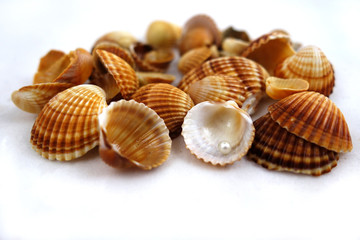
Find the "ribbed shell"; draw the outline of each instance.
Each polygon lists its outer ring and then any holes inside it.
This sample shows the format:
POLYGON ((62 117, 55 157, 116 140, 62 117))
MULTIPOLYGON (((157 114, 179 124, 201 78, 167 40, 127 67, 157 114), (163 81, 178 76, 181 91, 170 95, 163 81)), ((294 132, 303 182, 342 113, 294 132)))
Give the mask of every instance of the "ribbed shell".
POLYGON ((339 152, 344 152, 351 151, 352 147, 352 143, 350 133, 344 117, 339 108, 328 98, 320 93, 312 92, 301 92, 289 96, 269 106, 269 111, 273 120, 277 122, 281 127, 285 128, 290 132, 306 140, 332 151, 339 152))
POLYGON ((185 75, 180 82, 178 87, 184 91, 188 92, 189 85, 194 82, 202 79, 207 76, 221 74, 235 76, 239 77, 246 84, 251 82, 252 89, 248 90, 260 91, 265 92, 265 79, 269 76, 266 70, 258 64, 251 60, 247 59, 243 57, 235 56, 230 57, 221 57, 209 60, 204 63, 200 66, 192 70, 185 75))
POLYGON ((178 67, 179 71, 183 74, 185 74, 194 68, 198 67, 212 56, 212 51, 207 47, 199 47, 201 48, 196 48, 192 49, 187 52, 182 56, 181 57, 178 63, 178 67))
POLYGON ((241 159, 247 152, 250 147, 254 137, 255 130, 250 117, 246 112, 238 107, 235 102, 231 101, 219 103, 211 102, 206 101, 198 104, 191 109, 186 116, 182 128, 183 128, 182 133, 186 146, 197 158, 209 163, 222 166, 233 163, 241 159))
POLYGON ((327 58, 322 51, 318 48, 314 46, 308 46, 302 48, 294 55, 284 60, 282 63, 278 64, 274 72, 274 75, 281 78, 300 78, 305 80, 309 82, 309 90, 319 92, 327 96, 331 94, 335 83, 335 79, 333 67, 327 58))
POLYGON ((171 150, 171 140, 169 136, 169 132, 165 125, 163 120, 151 109, 140 103, 133 101, 120 100, 120 101, 111 103, 99 117, 100 131, 101 131, 100 140, 100 154, 105 163, 113 167, 120 168, 132 166, 136 166, 145 170, 149 170, 162 164, 168 157, 171 150))
POLYGON ((249 46, 242 52, 241 56, 251 59, 262 65, 269 73, 271 76, 274 70, 277 65, 285 59, 295 54, 295 52, 291 45, 289 35, 281 31, 273 31, 273 32, 263 35, 251 42, 249 46))
POLYGON ((338 153, 331 151, 309 142, 295 135, 290 133, 275 122, 268 113, 254 122, 254 124, 256 131, 254 140, 251 148, 248 153, 248 155, 252 160, 266 168, 273 170, 293 172, 318 176, 329 171, 337 165, 337 161, 339 158, 338 153))
POLYGON ((75 84, 67 83, 63 83, 53 82, 51 83, 43 83, 35 84, 23 87, 17 90, 12 93, 11 98, 14 104, 19 108, 24 111, 32 113, 39 113, 41 110, 50 99, 60 92, 64 91, 64 90, 73 86, 75 84))
POLYGON ((132 97, 135 101, 143 103, 152 109, 163 119, 171 134, 175 136, 180 133, 182 124, 185 116, 190 109, 194 106, 193 102, 189 96, 189 95, 177 88, 169 84, 157 83, 155 84, 149 84, 142 87, 137 91, 132 97))
POLYGON ((137 69, 138 71, 153 72, 162 72, 165 70, 148 63, 150 62, 145 61, 145 55, 154 49, 153 48, 153 47, 147 44, 143 44, 139 42, 132 44, 129 49, 132 56, 136 64, 137 69))
POLYGON ((133 68, 125 61, 121 58, 112 53, 108 52, 104 50, 97 49, 96 52, 100 58, 102 62, 108 71, 113 77, 119 89, 121 94, 124 99, 130 99, 131 95, 137 90, 139 86, 139 82, 137 78, 136 74, 133 68))
POLYGON ((133 68, 135 68, 135 64, 134 60, 131 55, 129 51, 129 50, 126 49, 113 42, 102 42, 95 46, 92 53, 93 53, 94 63, 96 67, 97 62, 101 60, 98 59, 98 55, 96 54, 96 50, 99 49, 107 51, 112 53, 116 55, 124 60, 133 68))
POLYGON ((98 145, 99 140, 98 121, 98 115, 102 112, 103 108, 107 106, 104 93, 102 89, 94 85, 80 85, 68 89, 58 94, 47 103, 41 111, 34 124, 31 133, 31 142, 33 149, 46 158, 52 160, 71 160, 80 157, 93 148, 98 145))

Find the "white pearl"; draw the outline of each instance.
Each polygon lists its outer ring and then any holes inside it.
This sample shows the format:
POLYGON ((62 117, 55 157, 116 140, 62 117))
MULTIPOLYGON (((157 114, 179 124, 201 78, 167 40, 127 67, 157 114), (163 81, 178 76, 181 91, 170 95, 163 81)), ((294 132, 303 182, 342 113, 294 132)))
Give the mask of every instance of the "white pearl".
POLYGON ((218 145, 218 148, 221 153, 225 155, 231 152, 231 146, 229 142, 225 141, 221 141, 218 145))

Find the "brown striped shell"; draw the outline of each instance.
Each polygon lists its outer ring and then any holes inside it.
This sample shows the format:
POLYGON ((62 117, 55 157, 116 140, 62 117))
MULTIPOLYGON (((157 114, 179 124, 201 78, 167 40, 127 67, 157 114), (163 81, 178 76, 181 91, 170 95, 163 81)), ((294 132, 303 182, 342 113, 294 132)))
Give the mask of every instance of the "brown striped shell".
POLYGON ((273 75, 274 70, 277 65, 285 59, 295 54, 295 52, 291 45, 290 39, 289 35, 281 31, 273 31, 273 32, 263 35, 251 42, 249 46, 242 52, 241 56, 254 60, 260 64, 268 71, 270 75, 273 75))
POLYGON ((308 141, 330 150, 337 152, 344 152, 351 151, 352 147, 352 143, 350 133, 345 119, 339 108, 327 97, 317 92, 301 92, 289 96, 269 106, 268 109, 273 120, 288 131, 308 141))
POLYGON ((132 97, 135 101, 143 103, 147 106, 154 110, 164 121, 169 130, 172 137, 176 136, 180 133, 182 124, 185 116, 190 109, 194 106, 193 102, 188 94, 177 88, 169 84, 159 83, 153 84, 148 84, 140 88, 136 92, 132 97))
POLYGON ((72 160, 81 156, 99 144, 98 115, 102 112, 103 108, 107 106, 104 91, 100 88, 94 85, 80 85, 65 90, 54 97, 46 104, 37 117, 31 132, 31 143, 34 150, 44 157, 50 160, 57 160, 64 161, 72 160))
POLYGON ((198 47, 200 48, 195 48, 190 50, 183 55, 181 57, 178 63, 178 70, 183 74, 185 74, 194 68, 198 67, 212 56, 212 51, 207 47, 198 47))
POLYGON ((40 83, 22 87, 18 90, 14 91, 11 96, 13 103, 19 108, 24 111, 32 113, 39 113, 41 110, 50 99, 60 92, 61 92, 70 87, 74 86, 74 84, 68 83, 50 82, 52 83, 40 83))
POLYGON ((135 166, 145 170, 149 170, 162 164, 167 159, 170 154, 171 148, 171 140, 169 136, 169 132, 163 120, 154 111, 143 104, 133 101, 119 100, 121 101, 111 103, 109 107, 105 108, 103 112, 99 117, 100 133, 100 148, 99 146, 100 155, 104 162, 113 167, 118 168, 123 168, 135 166))
POLYGON ((314 46, 308 46, 302 48, 294 55, 286 59, 282 63, 278 64, 274 72, 274 75, 281 78, 298 78, 303 79, 309 82, 309 91, 316 91, 328 96, 330 95, 333 89, 335 82, 335 77, 333 68, 331 64, 323 52, 318 48, 314 46))
POLYGON ((328 150, 315 144, 309 142, 289 132, 273 121, 269 113, 253 122, 256 130, 254 141, 249 151, 248 155, 252 160, 266 168, 273 170, 293 172, 318 176, 328 172, 337 165, 337 161, 339 158, 339 154, 333 151, 328 150))
POLYGON ((80 47, 74 51, 71 51, 68 55, 60 51, 54 50, 49 51, 45 56, 41 58, 37 73, 34 76, 33 83, 60 82, 67 83, 80 84, 84 83, 89 77, 93 69, 92 57, 90 53, 80 47))
POLYGON ((93 58, 94 58, 93 62, 94 62, 95 69, 100 68, 102 67, 98 65, 100 61, 96 52, 97 49, 105 50, 106 51, 114 54, 126 61, 132 68, 135 68, 135 64, 134 60, 131 55, 128 49, 126 49, 122 47, 115 43, 111 42, 101 42, 95 46, 92 52, 93 58))

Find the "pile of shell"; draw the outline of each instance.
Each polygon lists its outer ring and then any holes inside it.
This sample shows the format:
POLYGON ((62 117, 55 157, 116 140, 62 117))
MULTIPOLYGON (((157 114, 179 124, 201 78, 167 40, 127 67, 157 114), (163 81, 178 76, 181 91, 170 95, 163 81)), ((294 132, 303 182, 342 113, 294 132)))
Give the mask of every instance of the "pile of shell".
POLYGON ((182 28, 166 21, 154 21, 147 27, 146 42, 140 42, 131 34, 119 31, 106 34, 98 39, 90 52, 80 48, 67 54, 56 50, 49 51, 41 60, 32 84, 13 92, 12 99, 16 106, 25 111, 39 114, 31 131, 31 146, 43 157, 52 160, 68 161, 82 156, 98 145, 101 158, 111 167, 124 168, 135 166, 146 170, 159 166, 168 158, 171 148, 171 139, 182 133, 187 147, 197 158, 215 165, 223 166, 239 160, 246 154, 257 163, 269 169, 315 175, 329 172, 337 163, 339 153, 352 150, 351 138, 344 116, 328 97, 332 92, 335 80, 333 67, 321 50, 313 46, 299 48, 291 40, 289 34, 281 30, 276 30, 251 41, 246 31, 237 31, 231 27, 221 32, 212 18, 205 15, 197 15, 189 19, 182 28), (253 122, 249 114, 254 113, 261 99, 266 95, 279 101, 269 107, 269 113, 253 122), (177 87, 171 85, 176 76, 165 73, 175 57, 174 49, 179 50, 178 70, 184 75, 177 87))

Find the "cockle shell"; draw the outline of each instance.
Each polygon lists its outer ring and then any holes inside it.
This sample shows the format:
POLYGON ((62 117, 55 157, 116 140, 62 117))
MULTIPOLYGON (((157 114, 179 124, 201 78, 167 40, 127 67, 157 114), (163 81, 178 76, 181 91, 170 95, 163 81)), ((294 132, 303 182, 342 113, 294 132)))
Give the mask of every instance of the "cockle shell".
POLYGON ((171 74, 168 74, 156 72, 136 72, 137 77, 141 86, 152 83, 166 83, 171 84, 176 78, 177 77, 171 74))
MULTIPOLYGON (((130 99, 131 95, 137 90, 139 86, 139 82, 137 78, 136 74, 133 68, 125 61, 121 58, 112 53, 108 52, 104 50, 96 49, 96 53, 99 57, 105 68, 111 75, 115 81, 117 87, 121 95, 125 99, 130 99)), ((114 86, 113 81, 109 80, 111 85, 109 86, 114 86)))
POLYGON ((338 153, 331 151, 309 142, 289 132, 274 121, 268 113, 254 122, 254 124, 256 131, 254 140, 251 148, 248 153, 248 155, 252 160, 266 168, 273 170, 283 171, 287 171, 318 176, 329 171, 337 165, 337 161, 339 157, 338 153))
POLYGON ((194 68, 198 67, 212 56, 212 51, 207 47, 198 47, 200 48, 195 48, 188 51, 183 55, 181 57, 178 63, 178 70, 183 74, 185 74, 194 68))
POLYGON ((66 83, 81 84, 85 82, 89 77, 93 69, 92 57, 90 53, 80 47, 74 51, 72 51, 68 54, 66 54, 56 50, 52 50, 49 52, 42 58, 41 58, 37 73, 34 76, 33 83, 60 82, 66 83))
POLYGON ((345 119, 339 108, 327 97, 317 92, 301 92, 289 96, 269 106, 268 110, 270 111, 271 118, 288 131, 308 141, 335 152, 344 152, 351 151, 352 147, 352 143, 350 133, 345 119))
POLYGON ((169 156, 171 149, 171 140, 169 136, 169 132, 165 125, 164 121, 154 111, 143 104, 133 101, 119 100, 121 101, 111 103, 109 107, 105 108, 103 112, 99 117, 100 133, 100 155, 104 162, 113 167, 120 168, 124 168, 132 166, 136 166, 145 170, 149 170, 162 164, 169 156))
POLYGON ((250 42, 250 38, 246 31, 239 30, 235 29, 231 26, 227 28, 222 32, 222 40, 229 38, 232 38, 241 40, 246 42, 250 42))
POLYGON ((288 96, 292 94, 304 91, 307 91, 309 87, 309 83, 305 80, 301 79, 285 79, 274 77, 269 77, 266 81, 266 92, 268 96, 272 98, 272 99, 279 100, 288 96))
POLYGON ((103 108, 107 106, 104 91, 100 88, 94 85, 80 85, 65 90, 54 97, 46 104, 37 117, 31 132, 31 143, 34 150, 47 159, 53 160, 68 161, 80 157, 93 148, 98 145, 99 140, 98 121, 98 115, 102 112, 103 108))
POLYGON ((240 159, 245 155, 250 147, 254 137, 255 130, 250 117, 246 112, 238 107, 236 103, 232 101, 220 103, 203 102, 196 105, 189 111, 184 120, 182 127, 182 133, 186 146, 197 158, 214 165, 218 165, 223 166, 227 164, 231 164, 240 159))
POLYGON ((308 46, 302 48, 294 55, 285 59, 282 63, 278 64, 274 72, 274 75, 281 78, 298 78, 303 79, 309 82, 309 90, 319 92, 327 96, 331 94, 335 83, 335 79, 333 67, 323 52, 318 48, 314 46, 308 46))
POLYGON ((228 56, 240 56, 243 51, 249 46, 249 42, 246 42, 240 39, 232 38, 230 37, 223 40, 222 43, 223 54, 225 54, 228 56))
POLYGON ((131 44, 135 43, 137 41, 135 37, 131 34, 127 32, 123 31, 114 31, 105 34, 102 36, 94 43, 93 48, 95 48, 99 43, 106 42, 110 42, 114 43, 123 48, 127 49, 129 48, 131 44))
POLYGON ((143 103, 147 106, 154 110, 164 121, 169 130, 172 137, 176 136, 180 133, 182 124, 185 116, 190 109, 194 106, 193 102, 188 94, 177 88, 169 84, 157 83, 155 84, 148 84, 138 89, 132 97, 135 101, 143 103))
POLYGON ((75 84, 67 83, 52 82, 50 83, 40 83, 27 86, 21 88, 17 90, 12 93, 11 98, 14 104, 19 108, 24 111, 32 113, 39 113, 41 110, 50 99, 60 92, 64 91, 64 90, 73 86, 75 84))
POLYGON ((263 35, 251 42, 249 46, 242 52, 241 56, 254 60, 260 64, 268 71, 270 75, 274 75, 273 74, 275 67, 285 59, 295 54, 295 52, 291 44, 289 35, 281 31, 274 31, 270 33, 263 35))
POLYGON ((158 20, 151 22, 151 23, 148 27, 146 34, 147 43, 156 48, 169 48, 175 45, 178 39, 180 38, 181 34, 181 28, 178 26, 169 22, 160 20, 158 20))

